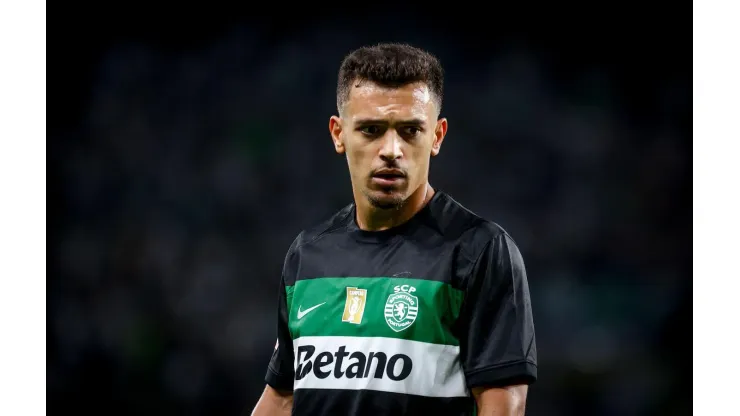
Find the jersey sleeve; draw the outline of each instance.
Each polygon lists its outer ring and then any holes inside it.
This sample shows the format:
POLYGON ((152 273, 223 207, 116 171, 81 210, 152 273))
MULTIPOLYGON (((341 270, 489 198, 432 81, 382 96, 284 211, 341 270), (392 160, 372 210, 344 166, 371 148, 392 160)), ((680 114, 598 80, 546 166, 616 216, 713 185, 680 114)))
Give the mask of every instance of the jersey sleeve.
POLYGON ((462 365, 469 388, 481 386, 502 386, 521 383, 530 384, 537 380, 537 361, 535 336, 528 283, 524 263, 520 252, 511 237, 504 232, 490 239, 476 260, 467 283, 466 292, 460 315, 463 328, 460 341, 462 365))
POLYGON ((286 257, 286 261, 284 266, 279 289, 277 309, 277 339, 274 351, 268 365, 268 369, 265 378, 266 383, 275 389, 285 391, 293 391, 294 371, 293 365, 294 361, 293 343, 288 324, 290 295, 290 287, 286 285, 286 274, 289 268, 288 263, 290 256, 290 252, 286 257))

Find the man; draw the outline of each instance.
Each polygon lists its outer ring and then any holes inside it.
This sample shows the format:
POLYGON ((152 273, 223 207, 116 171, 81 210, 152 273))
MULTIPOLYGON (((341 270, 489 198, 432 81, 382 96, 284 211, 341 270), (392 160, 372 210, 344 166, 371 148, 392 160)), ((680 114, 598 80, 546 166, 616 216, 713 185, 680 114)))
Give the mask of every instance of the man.
POLYGON ((511 237, 495 223, 479 217, 428 183, 430 157, 438 155, 448 128, 447 119, 439 117, 443 93, 443 70, 435 56, 404 44, 382 44, 358 49, 346 57, 340 67, 337 94, 338 116, 330 117, 329 128, 336 152, 347 157, 354 201, 320 225, 299 233, 285 256, 279 294, 278 340, 266 374, 266 387, 252 415, 523 415, 528 387, 537 377, 536 348, 528 285, 522 257, 511 237))

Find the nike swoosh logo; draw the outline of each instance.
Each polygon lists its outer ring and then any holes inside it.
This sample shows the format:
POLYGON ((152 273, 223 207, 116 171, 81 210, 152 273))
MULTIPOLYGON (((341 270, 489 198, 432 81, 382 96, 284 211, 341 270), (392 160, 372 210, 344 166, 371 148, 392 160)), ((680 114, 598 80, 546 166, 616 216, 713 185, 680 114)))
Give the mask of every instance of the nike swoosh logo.
POLYGON ((299 306, 299 308, 297 312, 297 319, 300 319, 313 310, 321 306, 327 302, 322 302, 324 303, 319 304, 305 310, 301 311, 301 306, 299 306))

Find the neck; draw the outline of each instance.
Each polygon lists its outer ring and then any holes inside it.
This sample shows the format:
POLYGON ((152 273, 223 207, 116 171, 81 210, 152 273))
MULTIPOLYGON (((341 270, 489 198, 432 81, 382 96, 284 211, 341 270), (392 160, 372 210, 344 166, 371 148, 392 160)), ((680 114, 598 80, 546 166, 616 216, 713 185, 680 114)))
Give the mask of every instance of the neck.
POLYGON ((400 209, 380 209, 373 206, 364 198, 356 198, 355 205, 356 205, 357 223, 360 229, 367 231, 382 231, 403 224, 419 212, 433 196, 435 191, 427 181, 415 191, 414 191, 400 209))

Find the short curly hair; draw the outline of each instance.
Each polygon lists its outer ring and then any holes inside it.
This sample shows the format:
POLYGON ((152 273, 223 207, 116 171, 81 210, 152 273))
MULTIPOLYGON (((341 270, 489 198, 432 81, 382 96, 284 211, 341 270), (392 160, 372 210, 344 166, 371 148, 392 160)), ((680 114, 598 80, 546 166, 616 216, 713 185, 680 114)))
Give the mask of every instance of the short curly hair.
POLYGON ((433 95, 438 111, 441 111, 443 94, 443 69, 437 57, 422 49, 403 43, 381 43, 373 46, 364 46, 353 51, 345 57, 340 66, 337 87, 337 109, 341 113, 348 100, 352 86, 359 81, 369 81, 387 87, 394 88, 417 82, 422 82, 426 84, 433 95))

